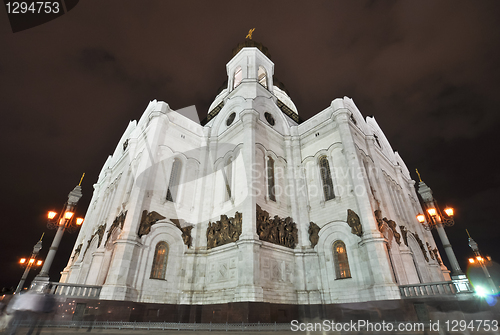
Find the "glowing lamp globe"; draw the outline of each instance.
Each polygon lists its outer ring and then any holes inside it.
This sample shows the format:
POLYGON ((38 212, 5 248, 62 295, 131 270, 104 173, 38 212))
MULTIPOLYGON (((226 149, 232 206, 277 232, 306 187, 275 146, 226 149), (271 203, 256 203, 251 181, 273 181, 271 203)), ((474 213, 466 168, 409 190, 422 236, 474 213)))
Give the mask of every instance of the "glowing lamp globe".
POLYGON ((430 216, 434 216, 438 213, 437 212, 435 208, 430 208, 426 210, 428 211, 426 212, 428 212, 430 216))
POLYGON ((444 210, 447 215, 451 217, 452 216, 454 215, 454 211, 453 208, 449 207, 444 210))

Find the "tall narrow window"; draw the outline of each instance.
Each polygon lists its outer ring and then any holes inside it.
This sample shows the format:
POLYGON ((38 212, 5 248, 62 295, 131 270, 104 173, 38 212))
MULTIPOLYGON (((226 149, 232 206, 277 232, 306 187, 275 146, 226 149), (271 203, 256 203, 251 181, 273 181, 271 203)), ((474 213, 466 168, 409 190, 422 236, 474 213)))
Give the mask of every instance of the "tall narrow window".
POLYGON ((226 201, 230 200, 232 195, 231 191, 232 175, 232 164, 233 166, 232 158, 229 158, 226 165, 225 170, 224 176, 225 188, 225 201, 226 201))
POLYGON ((266 72, 264 68, 265 67, 259 66, 258 71, 258 82, 263 86, 266 88, 267 88, 267 77, 266 72))
POLYGON ((337 240, 333 245, 334 261, 335 265, 336 279, 351 278, 347 254, 346 249, 344 242, 337 240))
POLYGON ((268 191, 269 200, 276 201, 275 190, 275 181, 274 164, 274 160, 270 157, 268 157, 267 168, 268 191))
POLYGON ((242 79, 242 70, 241 66, 238 66, 235 71, 234 77, 233 88, 233 89, 235 88, 241 83, 242 79))
POLYGON ((328 160, 325 154, 319 158, 319 160, 320 174, 321 178, 324 195, 325 201, 335 198, 333 183, 332 179, 328 160))
POLYGON ((152 268, 150 278, 153 279, 165 279, 167 263, 168 253, 168 244, 163 241, 157 244, 155 250, 152 268))
POLYGON ((177 199, 179 183, 180 179, 181 167, 182 164, 180 160, 176 158, 173 162, 172 169, 170 176, 169 185, 168 187, 166 200, 168 201, 175 202, 177 199))

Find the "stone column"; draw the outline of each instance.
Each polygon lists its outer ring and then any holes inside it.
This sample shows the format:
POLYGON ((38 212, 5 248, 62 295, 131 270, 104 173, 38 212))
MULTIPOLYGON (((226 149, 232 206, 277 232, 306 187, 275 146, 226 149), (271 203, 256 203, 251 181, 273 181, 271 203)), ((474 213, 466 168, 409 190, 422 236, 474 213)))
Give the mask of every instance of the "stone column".
POLYGON ((369 186, 363 178, 357 178, 358 172, 362 170, 362 164, 359 158, 348 123, 350 112, 344 105, 342 99, 337 99, 332 102, 331 108, 335 111, 332 116, 337 124, 344 150, 347 166, 350 171, 354 194, 358 205, 359 215, 363 230, 362 240, 359 245, 366 250, 364 252, 367 257, 367 264, 372 274, 371 278, 373 283, 370 294, 382 299, 396 299, 400 297, 398 288, 393 281, 391 272, 392 272, 387 253, 386 242, 384 238, 377 228, 377 223, 373 214, 369 197, 367 192, 369 186))
POLYGON ((238 268, 238 286, 235 290, 235 301, 263 301, 263 291, 260 285, 260 261, 259 252, 261 243, 256 231, 256 179, 253 172, 253 166, 256 161, 255 150, 255 139, 256 123, 259 117, 259 113, 252 109, 248 109, 241 112, 240 117, 243 123, 244 141, 242 152, 248 193, 247 198, 243 200, 242 209, 242 233, 237 243, 239 251, 238 268))
POLYGON ((254 240, 259 240, 256 230, 256 198, 255 194, 256 188, 256 183, 253 168, 256 160, 255 155, 255 133, 256 123, 259 117, 259 113, 253 109, 244 110, 240 115, 240 116, 243 123, 244 141, 242 153, 243 157, 247 187, 248 192, 247 197, 243 202, 242 233, 239 240, 251 239, 254 240))

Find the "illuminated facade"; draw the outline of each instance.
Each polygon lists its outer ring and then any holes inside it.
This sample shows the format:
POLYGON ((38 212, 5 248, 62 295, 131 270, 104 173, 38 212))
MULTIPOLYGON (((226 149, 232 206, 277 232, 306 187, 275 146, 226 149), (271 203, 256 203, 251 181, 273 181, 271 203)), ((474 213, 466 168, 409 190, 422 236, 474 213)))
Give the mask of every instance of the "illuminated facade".
POLYGON ((62 273, 61 282, 102 286, 101 299, 178 304, 216 304, 232 302, 265 302, 285 304, 325 304, 379 300, 400 299, 399 285, 449 280, 448 270, 442 264, 432 235, 417 222, 414 216, 422 211, 409 172, 399 154, 394 151, 373 117, 364 118, 352 100, 346 97, 333 100, 330 106, 306 121, 300 121, 297 109, 281 84, 273 81, 274 65, 263 46, 248 40, 227 64, 228 84, 211 105, 206 121, 201 125, 174 111, 165 102, 151 101, 139 121, 131 122, 101 171, 86 217, 68 264, 62 273))

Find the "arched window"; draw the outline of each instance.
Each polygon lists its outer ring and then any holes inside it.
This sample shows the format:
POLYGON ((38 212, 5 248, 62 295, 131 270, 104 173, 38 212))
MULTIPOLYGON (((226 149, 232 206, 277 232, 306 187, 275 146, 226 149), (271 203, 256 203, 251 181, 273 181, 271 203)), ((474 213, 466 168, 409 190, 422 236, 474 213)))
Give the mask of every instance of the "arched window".
POLYGON ((268 191, 268 196, 270 200, 275 201, 276 201, 275 190, 275 181, 274 164, 274 160, 270 157, 268 157, 267 167, 267 171, 268 191))
POLYGON ((225 190, 225 201, 226 201, 230 200, 232 195, 231 191, 232 179, 232 167, 233 165, 232 158, 231 156, 228 160, 224 171, 223 169, 224 174, 225 190))
POLYGON ((328 160, 325 154, 319 158, 319 160, 320 174, 321 178, 324 195, 325 201, 331 200, 331 199, 335 198, 333 183, 332 179, 328 160))
POLYGON ((340 239, 333 244, 334 264, 335 262, 336 279, 351 278, 350 270, 349 267, 348 258, 345 245, 340 239))
POLYGON ((233 89, 235 88, 241 83, 242 79, 242 70, 241 66, 238 66, 236 69, 234 74, 233 89))
POLYGON ((150 278, 153 279, 165 279, 167 263, 168 253, 168 244, 163 241, 157 244, 155 250, 152 268, 150 278))
POLYGON ((172 170, 170 176, 169 184, 168 186, 166 200, 168 201, 175 202, 177 199, 181 170, 182 164, 180 160, 176 158, 175 158, 172 165, 172 170))
POLYGON ((267 88, 267 77, 266 72, 264 68, 265 67, 259 66, 258 71, 258 82, 263 86, 266 88, 267 88))

